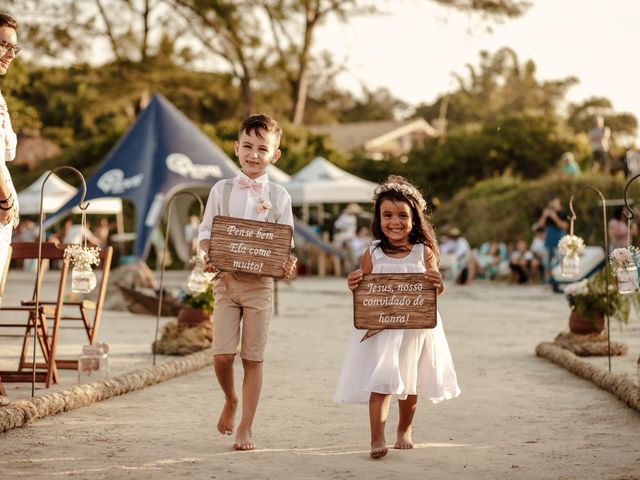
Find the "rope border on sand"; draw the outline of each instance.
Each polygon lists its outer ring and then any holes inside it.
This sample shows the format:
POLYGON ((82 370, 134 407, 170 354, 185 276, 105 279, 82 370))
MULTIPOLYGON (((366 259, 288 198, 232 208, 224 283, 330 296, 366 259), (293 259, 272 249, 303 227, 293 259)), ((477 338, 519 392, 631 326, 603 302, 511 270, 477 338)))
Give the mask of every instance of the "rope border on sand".
POLYGON ((542 342, 536 348, 536 352, 537 356, 546 358, 553 362, 565 368, 571 372, 585 379, 589 380, 601 388, 608 391, 614 395, 636 411, 640 412, 640 386, 636 385, 623 374, 612 373, 597 367, 575 355, 570 351, 559 347, 553 343, 549 342, 542 342))
POLYGON ((212 363, 212 354, 210 350, 204 350, 179 359, 114 377, 104 381, 80 385, 70 389, 30 399, 16 401, 0 407, 0 433, 28 425, 37 419, 82 407, 120 395, 141 389, 204 368, 212 363))

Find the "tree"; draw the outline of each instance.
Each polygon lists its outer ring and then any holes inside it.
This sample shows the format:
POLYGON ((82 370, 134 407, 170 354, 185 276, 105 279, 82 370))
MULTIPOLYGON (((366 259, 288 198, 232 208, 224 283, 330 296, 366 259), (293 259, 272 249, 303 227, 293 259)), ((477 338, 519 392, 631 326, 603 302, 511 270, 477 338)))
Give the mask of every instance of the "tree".
POLYGON ((432 105, 420 105, 415 112, 427 120, 440 117, 444 101, 448 103, 446 118, 450 128, 471 123, 482 124, 495 118, 520 112, 544 115, 556 115, 569 88, 579 82, 575 77, 546 81, 536 80, 536 67, 532 59, 520 64, 516 53, 511 48, 503 48, 492 54, 486 51, 480 52, 480 65, 476 67, 467 64, 468 78, 455 74, 459 86, 457 90, 440 96, 432 105))
POLYGON ((433 142, 411 151, 405 169, 406 174, 440 198, 449 198, 462 188, 470 186, 480 180, 502 175, 508 173, 528 179, 538 178, 554 167, 562 153, 574 147, 572 140, 562 135, 560 123, 556 117, 521 113, 496 118, 481 127, 458 127, 451 130, 447 142, 441 145, 433 142))
POLYGON ((612 132, 612 137, 614 144, 632 143, 637 131, 638 123, 636 118, 633 114, 625 112, 618 113, 614 111, 611 101, 603 97, 590 97, 582 102, 569 104, 567 121, 576 133, 587 133, 589 129, 593 128, 595 116, 600 115, 604 118, 605 124, 611 128, 612 132))
POLYGON ((396 117, 395 112, 407 110, 408 106, 406 103, 392 96, 391 92, 386 88, 381 88, 371 91, 364 86, 361 99, 355 99, 354 105, 340 112, 339 119, 341 123, 384 120, 394 120, 396 117))
MULTIPOLYGON (((304 122, 312 66, 324 53, 312 54, 317 27, 332 16, 346 22, 353 17, 378 11, 380 3, 370 0, 44 0, 12 0, 12 4, 21 6, 27 17, 29 46, 38 54, 44 53, 53 58, 73 63, 75 59, 88 60, 97 42, 109 42, 112 56, 105 61, 146 61, 158 47, 161 37, 156 31, 161 29, 175 43, 179 36, 223 63, 213 67, 217 71, 230 71, 239 80, 244 114, 253 111, 255 106, 255 88, 261 88, 261 75, 277 68, 281 69, 289 96, 289 118, 295 125, 304 122)), ((481 15, 484 20, 501 20, 523 14, 528 6, 525 0, 428 0, 446 7, 481 15)), ((180 51, 185 62, 194 58, 190 48, 180 51)))
POLYGON ((531 2, 526 0, 430 0, 443 6, 450 7, 465 12, 481 14, 486 20, 502 21, 508 18, 515 18, 524 14, 531 5, 531 2))
POLYGON ((102 61, 146 61, 161 38, 159 34, 155 35, 155 45, 152 45, 151 39, 155 32, 167 26, 170 22, 170 10, 166 8, 165 0, 12 0, 12 4, 23 12, 20 29, 25 28, 27 33, 20 37, 34 54, 67 63, 82 63, 92 59, 97 44, 109 45, 110 53, 102 61))

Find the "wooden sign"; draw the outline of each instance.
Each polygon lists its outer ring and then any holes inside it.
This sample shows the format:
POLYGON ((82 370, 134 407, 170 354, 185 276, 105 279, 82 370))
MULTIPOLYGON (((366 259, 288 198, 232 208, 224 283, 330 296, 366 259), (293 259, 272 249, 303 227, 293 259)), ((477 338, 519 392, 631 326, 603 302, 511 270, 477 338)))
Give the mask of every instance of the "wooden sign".
POLYGON ((354 292, 354 325, 356 329, 365 329, 370 330, 363 340, 384 329, 414 329, 435 328, 437 321, 437 294, 436 290, 423 274, 417 273, 406 274, 400 273, 391 274, 372 274, 364 275, 362 280, 354 292))
POLYGON ((289 225, 249 220, 223 216, 215 216, 212 225, 208 256, 215 267, 224 271, 235 271, 279 278, 284 278, 283 264, 290 256, 293 229, 289 225))

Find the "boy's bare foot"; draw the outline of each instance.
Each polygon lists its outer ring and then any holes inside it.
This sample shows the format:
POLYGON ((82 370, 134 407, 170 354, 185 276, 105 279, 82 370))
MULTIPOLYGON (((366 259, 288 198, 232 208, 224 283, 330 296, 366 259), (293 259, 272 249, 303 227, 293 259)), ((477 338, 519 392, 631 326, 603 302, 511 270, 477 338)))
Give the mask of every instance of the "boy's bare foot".
POLYGON ((372 438, 371 445, 371 449, 370 454, 371 458, 375 459, 384 457, 387 454, 388 450, 386 446, 386 442, 383 434, 381 438, 372 438))
POLYGON ((223 408, 221 412, 217 426, 219 433, 225 435, 230 435, 233 433, 235 417, 238 402, 237 399, 227 399, 223 408))
POLYGON ((387 447, 383 444, 381 445, 372 445, 370 453, 370 457, 374 459, 376 459, 384 457, 388 452, 388 451, 387 447))
POLYGON ((395 449, 412 449, 413 447, 411 432, 411 426, 409 426, 406 431, 402 431, 398 430, 397 434, 397 438, 396 442, 394 446, 395 449))
POLYGON ((235 443, 233 444, 233 448, 237 450, 243 451, 254 450, 255 446, 252 441, 251 436, 251 429, 245 429, 240 427, 237 432, 236 437, 235 443))

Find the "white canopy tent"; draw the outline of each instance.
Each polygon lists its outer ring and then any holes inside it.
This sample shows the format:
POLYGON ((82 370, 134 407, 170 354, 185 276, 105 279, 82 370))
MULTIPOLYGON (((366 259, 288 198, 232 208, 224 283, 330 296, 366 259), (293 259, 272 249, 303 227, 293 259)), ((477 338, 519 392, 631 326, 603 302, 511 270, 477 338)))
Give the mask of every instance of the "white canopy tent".
POLYGON ((287 184, 292 177, 272 164, 267 167, 266 173, 270 181, 278 184, 283 185, 287 184))
MULTIPOLYGON (((63 180, 53 172, 44 185, 44 195, 42 205, 43 213, 48 214, 56 213, 63 206, 77 193, 77 189, 63 180)), ((25 215, 38 215, 40 211, 41 193, 43 184, 50 172, 46 171, 32 184, 18 194, 18 198, 20 214, 25 215)), ((117 219, 118 231, 122 231, 122 199, 114 197, 104 197, 106 198, 92 199, 89 203, 87 214, 100 214, 104 215, 109 214, 116 215, 117 219)), ((80 209, 77 207, 71 212, 76 213, 81 213, 80 209)))
POLYGON ((324 204, 363 203, 371 203, 373 192, 377 185, 372 182, 362 179, 341 169, 322 157, 317 157, 301 170, 291 177, 290 181, 284 185, 291 195, 293 206, 303 206, 303 221, 308 224, 309 214, 309 204, 315 204, 320 205, 324 204))

